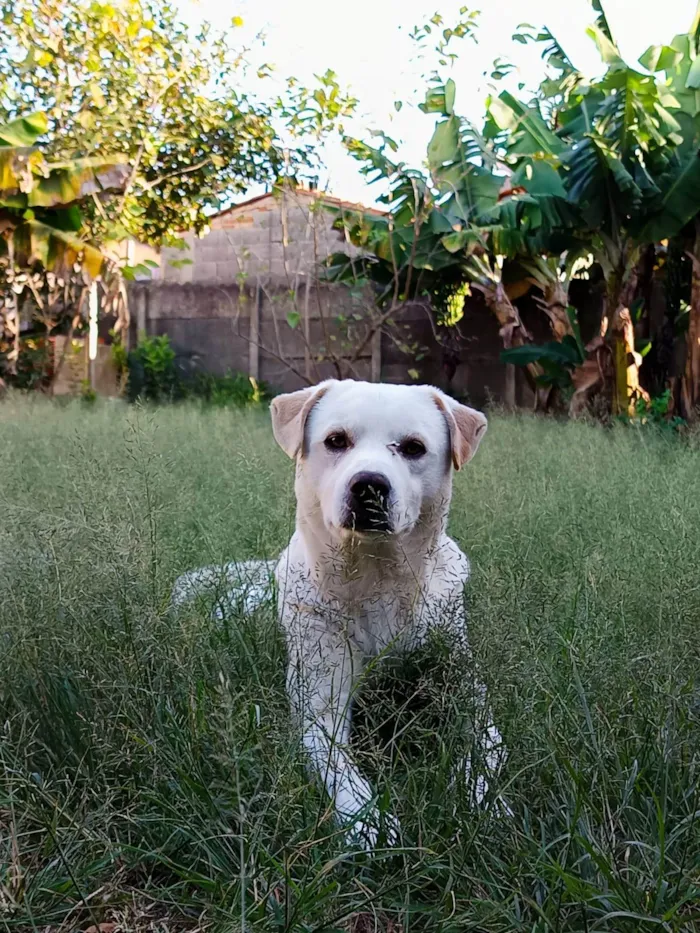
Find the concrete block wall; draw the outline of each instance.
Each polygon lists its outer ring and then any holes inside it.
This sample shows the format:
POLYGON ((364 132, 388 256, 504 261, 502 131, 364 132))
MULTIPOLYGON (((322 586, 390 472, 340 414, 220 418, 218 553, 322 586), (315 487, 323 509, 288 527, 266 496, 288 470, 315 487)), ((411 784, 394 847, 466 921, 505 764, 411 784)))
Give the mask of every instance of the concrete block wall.
MULTIPOLYGON (((318 358, 317 351, 331 337, 335 348, 343 346, 344 326, 359 329, 364 325, 355 323, 352 315, 365 310, 347 288, 322 284, 318 279, 318 262, 335 251, 360 253, 349 249, 341 233, 332 229, 333 215, 319 205, 316 193, 298 190, 279 197, 269 194, 242 204, 213 217, 210 232, 202 238, 186 235, 187 250, 163 249, 159 274, 152 282, 131 286, 132 340, 136 340, 136 320, 143 322, 148 333, 169 335, 177 351, 205 369, 222 374, 229 370, 245 371, 281 390, 291 390, 305 384, 306 373, 316 380, 336 374, 331 364, 318 358), (308 329, 311 352, 305 347, 302 328, 308 329), (292 312, 297 319, 297 327, 289 327, 288 317, 292 312), (338 324, 337 317, 345 315, 347 324, 338 324)), ((355 374, 364 378, 379 374, 384 381, 430 383, 470 399, 476 405, 505 399, 506 367, 499 361, 502 344, 497 324, 478 296, 470 298, 462 323, 455 329, 451 351, 446 352, 435 334, 433 322, 423 307, 404 308, 374 347, 368 345, 355 365, 355 374), (422 351, 420 360, 404 351, 403 344, 418 344, 422 351)), ((516 371, 517 403, 527 407, 533 402, 521 370, 516 371)), ((541 313, 525 321, 535 334, 541 313)))
POLYGON ((210 232, 200 239, 190 234, 184 236, 187 250, 163 249, 161 256, 161 281, 166 284, 245 284, 249 286, 261 284, 270 289, 296 288, 315 277, 318 261, 336 250, 349 250, 342 234, 332 229, 333 215, 323 208, 318 196, 309 191, 265 195, 213 217, 210 232), (190 260, 181 266, 182 260, 190 260))
MULTIPOLYGON (((303 305, 304 294, 293 296, 286 290, 255 289, 233 285, 155 283, 131 285, 132 326, 131 341, 135 342, 134 308, 142 307, 148 335, 167 334, 184 364, 220 374, 230 371, 249 373, 278 390, 291 391, 306 384, 304 376, 308 371, 313 381, 337 375, 331 363, 306 352, 300 324, 291 329, 286 316, 303 305)), ((475 405, 504 400, 505 368, 499 359, 502 345, 495 319, 477 296, 469 300, 463 320, 454 332, 455 346, 451 367, 440 343, 436 339, 433 323, 423 307, 408 307, 398 314, 392 326, 382 334, 378 357, 381 381, 432 384, 469 399, 475 405), (401 348, 404 343, 418 344, 421 358, 416 359, 401 348)), ((327 337, 334 336, 337 349, 343 346, 344 330, 332 317, 340 312, 351 313, 352 301, 347 290, 338 287, 312 289, 309 294, 308 317, 309 340, 313 350, 323 347, 327 337)), ((368 345, 353 367, 356 377, 372 379, 372 347, 368 345)), ((533 399, 519 369, 516 374, 517 403, 529 407, 533 399)))

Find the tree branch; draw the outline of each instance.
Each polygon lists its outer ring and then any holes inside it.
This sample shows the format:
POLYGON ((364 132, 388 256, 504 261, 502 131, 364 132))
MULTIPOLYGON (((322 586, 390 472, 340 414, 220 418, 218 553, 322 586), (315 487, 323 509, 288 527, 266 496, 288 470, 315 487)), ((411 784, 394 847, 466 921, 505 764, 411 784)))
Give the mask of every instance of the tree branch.
POLYGON ((212 161, 210 156, 198 163, 185 169, 174 171, 160 177, 153 181, 141 185, 139 189, 143 192, 149 191, 171 178, 180 177, 194 172, 204 167, 212 161))

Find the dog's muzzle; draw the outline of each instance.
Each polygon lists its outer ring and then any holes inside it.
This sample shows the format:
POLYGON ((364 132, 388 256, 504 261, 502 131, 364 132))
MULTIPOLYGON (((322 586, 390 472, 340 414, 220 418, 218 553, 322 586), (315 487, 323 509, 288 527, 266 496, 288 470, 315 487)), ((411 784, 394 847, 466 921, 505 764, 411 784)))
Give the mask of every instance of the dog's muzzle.
POLYGON ((390 533, 392 529, 389 514, 389 504, 391 493, 391 485, 385 474, 370 472, 360 472, 353 477, 349 483, 343 527, 360 532, 390 533))

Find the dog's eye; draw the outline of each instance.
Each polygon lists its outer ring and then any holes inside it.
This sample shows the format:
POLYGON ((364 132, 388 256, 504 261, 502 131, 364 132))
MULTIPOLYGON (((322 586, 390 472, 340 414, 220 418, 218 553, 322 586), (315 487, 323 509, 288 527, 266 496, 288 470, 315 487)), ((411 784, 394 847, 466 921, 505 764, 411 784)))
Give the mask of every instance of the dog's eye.
POLYGON ((350 446, 349 437, 343 432, 337 432, 329 435, 325 440, 325 445, 327 449, 337 451, 345 450, 350 446))
POLYGON ((416 459, 423 456, 426 452, 425 445, 420 440, 414 439, 407 439, 400 445, 399 449, 402 455, 410 459, 416 459))

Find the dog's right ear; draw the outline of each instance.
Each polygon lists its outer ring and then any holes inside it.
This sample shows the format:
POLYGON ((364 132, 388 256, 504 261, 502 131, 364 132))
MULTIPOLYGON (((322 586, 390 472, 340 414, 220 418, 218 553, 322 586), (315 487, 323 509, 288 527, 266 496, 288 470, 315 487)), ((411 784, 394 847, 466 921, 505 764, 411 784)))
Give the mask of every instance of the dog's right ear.
POLYGON ((305 426, 309 414, 313 407, 328 390, 333 380, 330 380, 321 384, 275 397, 270 405, 273 431, 275 439, 279 445, 290 458, 295 459, 303 447, 305 426))
POLYGON ((437 389, 434 393, 435 401, 446 417, 450 435, 453 467, 457 471, 473 457, 487 429, 487 419, 482 413, 459 403, 437 389))

